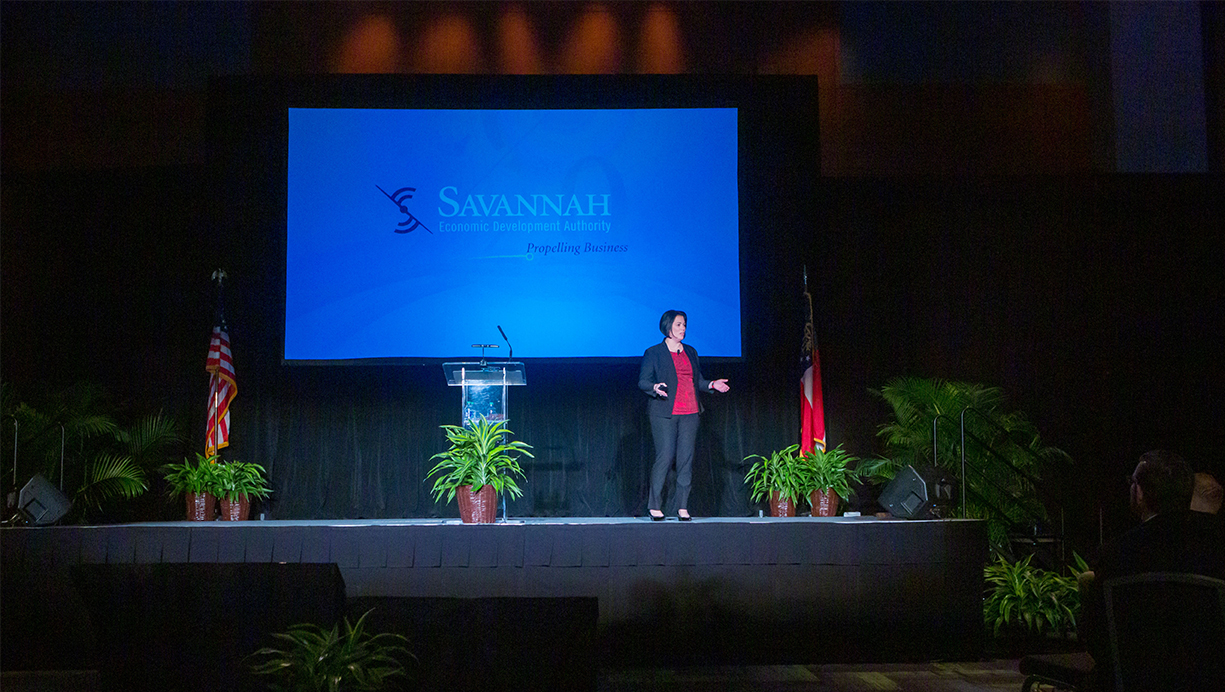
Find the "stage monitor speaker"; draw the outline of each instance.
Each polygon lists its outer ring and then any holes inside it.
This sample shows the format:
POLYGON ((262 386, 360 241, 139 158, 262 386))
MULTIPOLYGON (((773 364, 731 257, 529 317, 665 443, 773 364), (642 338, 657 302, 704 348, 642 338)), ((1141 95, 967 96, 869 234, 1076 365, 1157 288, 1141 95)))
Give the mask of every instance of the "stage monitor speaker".
POLYGON ((906 466, 886 487, 880 497, 880 504, 894 516, 907 519, 937 519, 949 516, 955 504, 954 499, 956 483, 952 476, 940 469, 931 466, 917 469, 913 466, 906 466))
POLYGON ((40 474, 35 474, 20 492, 17 509, 22 518, 29 523, 40 525, 52 524, 64 516, 71 509, 71 501, 65 496, 40 474))

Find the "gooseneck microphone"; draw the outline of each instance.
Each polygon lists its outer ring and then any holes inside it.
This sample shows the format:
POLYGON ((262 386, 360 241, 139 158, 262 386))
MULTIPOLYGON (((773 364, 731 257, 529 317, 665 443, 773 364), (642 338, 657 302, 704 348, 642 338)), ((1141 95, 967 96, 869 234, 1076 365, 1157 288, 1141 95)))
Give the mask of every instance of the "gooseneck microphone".
POLYGON ((500 325, 496 325, 503 338, 506 342, 508 346, 509 351, 508 360, 513 360, 513 347, 510 343, 505 333, 500 325))

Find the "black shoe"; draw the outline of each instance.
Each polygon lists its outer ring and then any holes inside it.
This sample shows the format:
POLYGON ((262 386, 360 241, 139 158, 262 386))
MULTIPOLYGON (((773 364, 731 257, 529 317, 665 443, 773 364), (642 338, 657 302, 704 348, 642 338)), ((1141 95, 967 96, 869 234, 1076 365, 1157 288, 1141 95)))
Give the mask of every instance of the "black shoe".
POLYGON ((683 510, 687 513, 683 515, 678 512, 678 519, 683 522, 690 521, 692 517, 688 515, 687 510, 683 510))
POLYGON ((664 521, 665 516, 661 513, 657 516, 648 512, 649 516, 652 521, 664 521))

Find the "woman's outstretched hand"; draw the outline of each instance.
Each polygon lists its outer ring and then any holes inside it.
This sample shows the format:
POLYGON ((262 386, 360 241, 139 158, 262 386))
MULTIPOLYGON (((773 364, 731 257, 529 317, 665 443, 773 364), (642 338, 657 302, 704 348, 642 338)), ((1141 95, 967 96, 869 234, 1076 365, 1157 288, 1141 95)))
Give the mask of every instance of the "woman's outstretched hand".
POLYGON ((723 379, 719 379, 711 382, 711 388, 718 391, 722 393, 728 392, 730 388, 727 382, 729 381, 725 378, 723 379))

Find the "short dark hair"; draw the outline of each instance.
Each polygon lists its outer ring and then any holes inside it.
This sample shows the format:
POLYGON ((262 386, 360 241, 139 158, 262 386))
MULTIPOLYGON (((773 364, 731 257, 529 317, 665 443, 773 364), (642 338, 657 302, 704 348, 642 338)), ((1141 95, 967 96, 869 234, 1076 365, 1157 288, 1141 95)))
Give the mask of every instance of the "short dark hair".
POLYGON ((1189 507, 1194 489, 1194 475, 1189 464, 1180 455, 1164 450, 1152 450, 1142 455, 1133 475, 1134 481, 1140 486, 1145 502, 1149 509, 1158 514, 1185 510, 1189 507))
POLYGON ((676 310, 669 310, 664 312, 660 320, 660 330, 665 337, 670 337, 670 329, 674 321, 677 316, 684 317, 687 324, 687 316, 684 311, 676 310))

